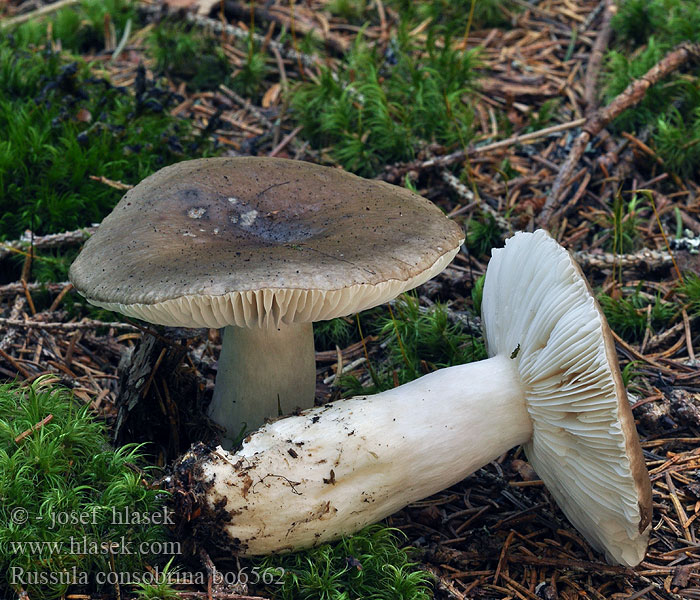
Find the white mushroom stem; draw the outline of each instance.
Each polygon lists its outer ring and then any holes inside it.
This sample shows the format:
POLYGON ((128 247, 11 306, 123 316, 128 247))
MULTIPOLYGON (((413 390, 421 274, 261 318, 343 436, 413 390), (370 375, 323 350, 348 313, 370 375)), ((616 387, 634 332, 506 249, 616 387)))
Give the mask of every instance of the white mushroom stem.
POLYGON ((219 449, 200 460, 192 471, 207 492, 205 504, 212 514, 217 514, 229 538, 230 547, 242 554, 253 555, 308 547, 357 530, 391 514, 402 507, 452 485, 516 445, 529 441, 533 430, 515 362, 505 355, 478 362, 442 369, 403 386, 372 396, 339 401, 270 423, 251 435, 236 455, 219 449))
POLYGON ((234 438, 244 425, 248 431, 260 427, 266 418, 275 418, 282 414, 289 414, 298 408, 308 408, 314 405, 316 376, 314 343, 312 323, 294 323, 249 328, 232 326, 224 327, 222 348, 218 362, 218 371, 213 398, 208 411, 210 418, 226 429, 229 438, 234 438))

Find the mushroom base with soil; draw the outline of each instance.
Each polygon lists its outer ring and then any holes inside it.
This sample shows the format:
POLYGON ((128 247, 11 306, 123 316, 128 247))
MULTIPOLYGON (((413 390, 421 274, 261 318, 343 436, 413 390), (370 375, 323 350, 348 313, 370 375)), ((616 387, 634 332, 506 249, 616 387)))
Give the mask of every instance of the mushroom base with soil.
POLYGON ((179 488, 187 498, 194 494, 201 509, 220 522, 215 535, 218 546, 227 538, 227 545, 242 555, 255 555, 309 547, 355 531, 457 482, 506 451, 530 439, 533 430, 516 366, 509 357, 497 356, 487 360, 443 369, 400 387, 372 396, 338 401, 266 425, 248 437, 239 451, 231 454, 220 448, 213 452, 191 451, 180 460, 179 488), (489 410, 483 410, 484 399, 488 399, 489 410))
POLYGON ((224 328, 221 354, 218 361, 218 371, 213 398, 208 410, 209 417, 227 430, 228 437, 233 438, 244 427, 249 430, 257 428, 269 417, 289 414, 298 409, 308 408, 314 406, 316 377, 313 329, 312 323, 281 324, 277 325, 255 326, 249 328, 230 326, 224 328))

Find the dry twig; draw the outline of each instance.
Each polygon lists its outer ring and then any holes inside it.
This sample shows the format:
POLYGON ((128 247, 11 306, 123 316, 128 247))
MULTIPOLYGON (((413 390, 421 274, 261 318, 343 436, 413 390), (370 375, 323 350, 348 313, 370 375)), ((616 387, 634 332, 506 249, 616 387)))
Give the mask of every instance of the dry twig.
POLYGON ((700 45, 696 44, 685 43, 680 45, 670 52, 656 65, 640 78, 632 83, 607 106, 599 110, 590 117, 577 138, 566 160, 562 165, 541 212, 537 220, 538 226, 547 227, 551 225, 550 218, 558 207, 565 189, 570 183, 571 176, 583 153, 590 140, 596 135, 611 121, 625 110, 633 106, 641 101, 650 87, 691 59, 697 59, 700 55, 700 45))

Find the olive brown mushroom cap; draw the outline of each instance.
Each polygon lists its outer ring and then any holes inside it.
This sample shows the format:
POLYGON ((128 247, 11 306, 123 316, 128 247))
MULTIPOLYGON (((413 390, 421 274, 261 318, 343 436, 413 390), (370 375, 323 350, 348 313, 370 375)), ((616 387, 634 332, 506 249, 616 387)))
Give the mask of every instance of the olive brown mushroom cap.
POLYGON ((532 438, 524 447, 529 460, 568 518, 592 545, 616 562, 634 566, 642 560, 646 550, 651 519, 651 487, 619 368, 611 333, 584 277, 570 255, 542 230, 530 234, 520 232, 506 242, 509 251, 494 249, 483 291, 483 323, 490 355, 508 355, 517 364, 533 426, 532 438))
POLYGON ((463 240, 462 230, 429 201, 405 189, 377 181, 366 180, 339 170, 298 161, 251 157, 197 159, 162 168, 129 191, 86 244, 69 271, 72 283, 91 303, 158 324, 195 327, 260 326, 328 319, 373 307, 432 278, 452 260, 463 240))

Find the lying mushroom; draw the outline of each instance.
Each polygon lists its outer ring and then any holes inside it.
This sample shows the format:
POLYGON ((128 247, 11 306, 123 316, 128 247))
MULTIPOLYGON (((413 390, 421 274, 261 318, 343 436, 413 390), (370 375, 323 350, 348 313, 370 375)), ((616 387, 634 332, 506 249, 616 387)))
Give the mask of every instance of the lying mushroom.
POLYGON ((72 283, 91 303, 157 324, 185 327, 225 328, 214 396, 209 409, 210 417, 234 436, 244 424, 254 429, 266 419, 314 405, 316 373, 312 322, 342 316, 379 305, 433 277, 449 264, 463 241, 461 229, 429 201, 405 189, 305 162, 266 158, 242 157, 202 159, 182 162, 158 171, 128 192, 85 245, 69 272, 72 283))
POLYGON ((188 452, 175 467, 173 481, 178 497, 195 501, 186 512, 199 536, 242 555, 253 555, 305 548, 353 532, 409 504, 452 485, 516 445, 523 443, 526 455, 566 515, 592 545, 613 562, 636 566, 645 554, 651 518, 651 489, 608 326, 580 271, 568 253, 544 232, 519 233, 507 241, 505 249, 495 250, 487 270, 483 299, 483 321, 490 359, 443 369, 378 395, 334 402, 266 425, 248 437, 235 455, 219 448, 211 452, 201 445, 188 452))

